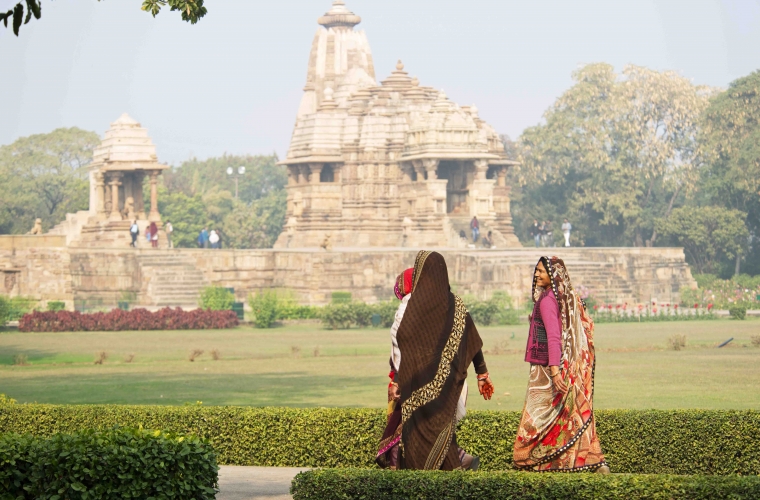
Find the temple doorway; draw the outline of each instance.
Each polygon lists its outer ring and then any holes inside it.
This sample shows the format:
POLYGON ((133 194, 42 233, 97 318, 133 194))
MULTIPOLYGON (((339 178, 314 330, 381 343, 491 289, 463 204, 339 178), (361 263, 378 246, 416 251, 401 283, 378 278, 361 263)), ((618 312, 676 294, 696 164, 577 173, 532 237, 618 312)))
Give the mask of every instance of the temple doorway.
POLYGON ((438 168, 438 179, 447 179, 446 193, 447 213, 454 214, 468 214, 467 198, 469 193, 468 186, 468 173, 464 162, 456 161, 440 161, 438 168))

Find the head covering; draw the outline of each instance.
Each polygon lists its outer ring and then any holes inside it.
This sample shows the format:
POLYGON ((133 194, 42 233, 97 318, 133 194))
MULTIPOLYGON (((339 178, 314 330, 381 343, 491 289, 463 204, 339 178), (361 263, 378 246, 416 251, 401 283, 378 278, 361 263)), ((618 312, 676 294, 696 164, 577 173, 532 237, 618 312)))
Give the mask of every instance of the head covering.
POLYGON ((397 276, 395 283, 394 290, 396 296, 400 301, 407 294, 411 293, 412 289, 412 279, 414 268, 409 268, 397 276))
POLYGON ((462 300, 450 291, 447 268, 444 258, 436 252, 420 251, 417 256, 411 279, 413 291, 397 333, 397 339, 403 360, 396 379, 401 393, 402 421, 401 457, 399 463, 401 468, 433 470, 437 469, 452 470, 460 466, 455 437, 455 419, 458 402, 466 376, 467 369, 474 356, 482 348, 482 342, 462 300))
POLYGON ((151 222, 150 226, 149 227, 151 234, 155 234, 158 231, 157 226, 155 222, 151 222))

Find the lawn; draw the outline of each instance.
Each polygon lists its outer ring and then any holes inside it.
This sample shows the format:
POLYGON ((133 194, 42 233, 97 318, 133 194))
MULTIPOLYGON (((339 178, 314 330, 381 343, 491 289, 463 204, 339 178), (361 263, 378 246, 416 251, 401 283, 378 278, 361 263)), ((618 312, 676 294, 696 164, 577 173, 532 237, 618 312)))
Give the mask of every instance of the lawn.
MULTIPOLYGON (((0 333, 0 391, 22 402, 156 404, 179 405, 201 401, 206 405, 298 406, 303 407, 328 406, 384 407, 387 382, 389 337, 386 329, 328 331, 313 323, 262 330, 242 326, 234 330, 198 331, 74 333, 0 333), (23 366, 13 365, 15 355, 26 355, 29 364, 23 366), (97 365, 92 362, 101 350, 109 355, 103 364, 97 365), (194 348, 205 352, 191 363, 188 355, 194 348), (210 353, 216 348, 221 359, 214 360, 210 353)), ((598 408, 659 408, 760 409, 760 348, 752 346, 750 336, 760 334, 760 319, 741 321, 720 320, 684 322, 601 324, 596 329, 597 358, 595 403, 598 408), (686 334, 687 348, 678 352, 667 348, 668 336, 686 334), (719 350, 716 345, 732 336, 735 340, 719 350)), ((480 328, 487 362, 497 390, 493 401, 485 402, 474 392, 470 392, 469 408, 521 410, 529 366, 522 360, 528 325, 480 328)), ((469 387, 475 387, 474 375, 470 369, 469 387)))

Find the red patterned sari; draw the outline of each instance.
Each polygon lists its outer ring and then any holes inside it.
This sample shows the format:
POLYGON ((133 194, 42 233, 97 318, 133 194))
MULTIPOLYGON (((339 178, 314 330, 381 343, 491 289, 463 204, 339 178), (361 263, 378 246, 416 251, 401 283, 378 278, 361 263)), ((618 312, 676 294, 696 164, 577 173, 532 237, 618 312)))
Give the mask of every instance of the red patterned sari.
MULTIPOLYGON (((561 375, 569 389, 565 395, 554 390, 549 374, 549 367, 531 363, 530 378, 523 413, 514 447, 514 464, 519 469, 533 471, 550 471, 567 472, 594 471, 606 464, 595 428, 593 405, 595 354, 593 338, 594 324, 571 284, 564 262, 557 257, 541 258, 553 282, 553 288, 559 307, 562 326, 562 348, 561 375)), ((534 283, 533 292, 534 301, 544 291, 534 283)))

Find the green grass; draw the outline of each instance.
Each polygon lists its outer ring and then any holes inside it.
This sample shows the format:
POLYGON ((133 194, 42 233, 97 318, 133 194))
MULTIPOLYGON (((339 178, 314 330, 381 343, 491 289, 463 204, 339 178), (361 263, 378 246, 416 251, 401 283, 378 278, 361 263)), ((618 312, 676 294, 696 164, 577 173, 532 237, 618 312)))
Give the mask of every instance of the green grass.
MULTIPOLYGON (((390 337, 385 329, 328 331, 311 324, 264 330, 242 327, 232 330, 204 331, 69 333, 0 333, 0 391, 22 402, 63 403, 181 404, 202 401, 204 405, 303 406, 385 407, 390 337), (206 351, 195 362, 188 362, 188 353, 195 348, 206 351), (28 366, 13 366, 15 354, 27 355, 28 366), (92 364, 100 350, 109 353, 104 365, 92 364), (219 349, 222 358, 215 362, 209 354, 212 349, 219 349), (134 353, 134 360, 128 364, 123 358, 134 353)), ((727 320, 655 323, 599 324, 596 329, 597 360, 595 404, 597 408, 651 408, 760 409, 760 348, 750 346, 750 336, 760 334, 760 321, 753 319, 742 321, 727 320), (667 338, 675 333, 687 335, 687 349, 680 351, 667 350, 667 338), (735 341, 720 350, 714 346, 732 336, 735 341)), ((486 402, 476 393, 474 375, 470 369, 470 408, 521 410, 529 367, 523 360, 527 325, 514 326, 480 328, 488 365, 497 390, 493 401, 486 402)))

